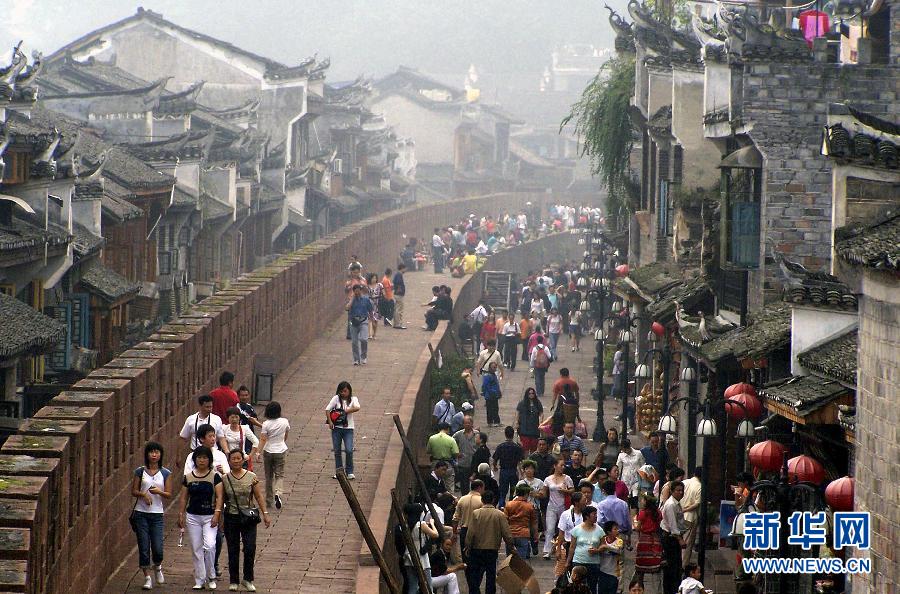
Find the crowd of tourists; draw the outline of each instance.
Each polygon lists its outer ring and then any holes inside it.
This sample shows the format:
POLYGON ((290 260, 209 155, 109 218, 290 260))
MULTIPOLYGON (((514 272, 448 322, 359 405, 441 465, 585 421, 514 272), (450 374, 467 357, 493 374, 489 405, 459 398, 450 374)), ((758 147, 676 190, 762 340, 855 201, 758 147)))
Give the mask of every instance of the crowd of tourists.
POLYGON ((175 504, 180 532, 178 547, 183 546, 185 534, 194 560, 194 590, 217 589, 217 582, 221 577, 219 561, 224 539, 227 546, 229 591, 256 591, 254 580, 257 528, 261 522, 267 529, 271 523, 269 509, 282 509, 284 467, 290 423, 283 417, 280 404, 274 400, 267 404, 260 420, 246 385, 234 390, 234 374, 226 371, 221 374, 218 388, 197 398, 197 411, 186 418, 178 435, 189 451, 179 466, 180 454, 175 452, 174 471, 164 465, 164 447, 156 442, 148 442, 144 449, 144 464, 133 472, 132 495, 136 500, 129 520, 137 538, 139 561, 144 577, 143 590, 167 583, 162 567, 163 557, 164 512, 167 505, 173 498, 175 480, 182 484, 180 499, 175 504), (263 492, 259 474, 264 476, 265 488, 263 492))
MULTIPOLYGON (((581 415, 581 389, 565 363, 566 351, 577 352, 590 323, 577 308, 583 297, 578 287, 576 264, 565 262, 527 273, 513 308, 493 309, 483 301, 462 322, 476 346, 466 394, 455 394, 447 387, 433 409, 434 432, 426 447, 432 464, 425 486, 445 533, 440 535, 423 496, 405 506, 405 522, 419 548, 418 556, 434 591, 456 594, 463 578, 470 593, 494 593, 501 548, 529 563, 551 562, 557 579, 553 592, 607 594, 644 592, 645 575, 658 575, 665 594, 698 594, 709 592, 701 582, 699 568, 692 561, 700 499, 701 468, 692 469, 687 479, 674 444, 658 433, 650 434, 646 447, 632 448, 631 439, 612 428, 592 452, 587 445, 588 428, 581 415), (528 373, 525 390, 512 418, 501 419, 499 407, 508 373, 528 373), (479 426, 503 427, 503 441, 489 445, 489 434, 479 426), (634 574, 624 582, 624 556, 633 556, 634 574), (475 420, 483 413, 483 424, 475 420)), ((398 525, 394 543, 404 554, 405 593, 420 591, 413 561, 400 538, 398 525)))

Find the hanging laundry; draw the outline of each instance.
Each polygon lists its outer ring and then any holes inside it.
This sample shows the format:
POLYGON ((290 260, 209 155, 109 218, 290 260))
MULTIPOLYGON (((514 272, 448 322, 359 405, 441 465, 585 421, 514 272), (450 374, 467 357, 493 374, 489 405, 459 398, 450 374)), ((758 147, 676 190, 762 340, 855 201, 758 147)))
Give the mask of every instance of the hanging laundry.
POLYGON ((798 15, 799 25, 810 48, 813 46, 813 39, 824 36, 829 32, 830 26, 830 21, 829 17, 826 13, 815 10, 809 10, 802 12, 798 15))

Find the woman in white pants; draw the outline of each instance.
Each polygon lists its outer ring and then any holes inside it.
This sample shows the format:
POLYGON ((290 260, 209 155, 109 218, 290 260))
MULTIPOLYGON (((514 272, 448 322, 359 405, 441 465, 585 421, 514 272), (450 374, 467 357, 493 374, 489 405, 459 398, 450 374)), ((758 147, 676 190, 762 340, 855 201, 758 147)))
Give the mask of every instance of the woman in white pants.
POLYGON ((451 555, 453 543, 452 539, 448 538, 442 540, 440 548, 430 555, 429 554, 432 573, 432 591, 437 592, 443 587, 445 594, 460 594, 458 578, 455 572, 466 569, 466 564, 462 563, 448 566, 451 555))
POLYGON ((574 484, 571 478, 564 473, 565 463, 564 458, 558 458, 554 464, 554 472, 543 481, 548 489, 548 504, 545 519, 545 537, 543 558, 549 559, 553 546, 553 540, 556 534, 559 517, 565 509, 565 496, 574 492, 574 484))
POLYGON ((214 564, 216 536, 223 506, 223 487, 221 477, 211 468, 213 456, 209 447, 199 446, 192 454, 194 469, 184 477, 184 486, 178 523, 179 527, 186 530, 192 547, 195 583, 193 590, 201 590, 205 586, 211 590, 216 589, 216 573, 214 564))

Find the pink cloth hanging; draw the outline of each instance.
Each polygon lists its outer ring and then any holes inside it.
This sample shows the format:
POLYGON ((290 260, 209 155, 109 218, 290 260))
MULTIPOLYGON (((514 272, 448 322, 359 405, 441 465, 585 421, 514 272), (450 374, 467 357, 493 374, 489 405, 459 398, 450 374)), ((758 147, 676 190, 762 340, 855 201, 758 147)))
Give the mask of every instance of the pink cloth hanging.
POLYGON ((824 36, 830 31, 830 20, 828 15, 824 12, 813 10, 809 10, 800 13, 798 16, 799 24, 809 47, 813 47, 813 40, 818 37, 824 36))

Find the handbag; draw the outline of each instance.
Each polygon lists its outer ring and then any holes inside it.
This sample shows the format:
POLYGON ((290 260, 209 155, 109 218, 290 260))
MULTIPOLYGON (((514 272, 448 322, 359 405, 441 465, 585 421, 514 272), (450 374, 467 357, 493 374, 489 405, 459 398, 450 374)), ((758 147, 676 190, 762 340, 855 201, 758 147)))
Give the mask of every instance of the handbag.
MULTIPOLYGON (((129 523, 133 532, 138 533, 138 529, 135 516, 136 512, 136 507, 138 503, 138 498, 136 498, 131 512, 129 518, 129 523)), ((143 473, 145 467, 141 467, 141 472, 143 473)))
POLYGON ((332 409, 329 413, 329 417, 332 423, 335 427, 346 428, 348 423, 347 415, 344 409, 343 403, 338 396, 338 402, 340 406, 340 409, 332 409))
MULTIPOLYGON (((226 477, 231 488, 237 509, 238 507, 238 518, 241 528, 248 528, 256 525, 260 523, 262 519, 259 510, 253 507, 248 507, 244 508, 240 506, 239 501, 234 490, 230 472, 226 477)), ((248 499, 248 505, 250 502, 248 499)))

